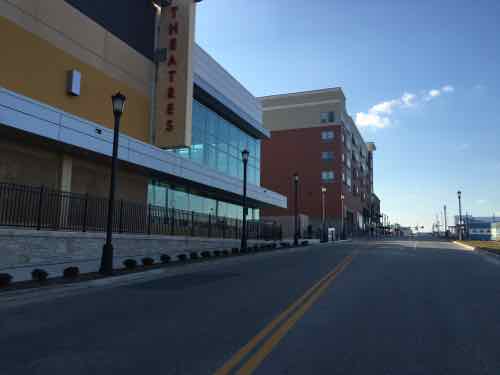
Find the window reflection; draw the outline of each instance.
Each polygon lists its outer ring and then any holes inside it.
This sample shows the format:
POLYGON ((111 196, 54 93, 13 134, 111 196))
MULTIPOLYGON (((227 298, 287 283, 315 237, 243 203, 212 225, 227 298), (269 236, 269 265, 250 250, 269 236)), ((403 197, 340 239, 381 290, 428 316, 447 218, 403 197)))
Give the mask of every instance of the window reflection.
POLYGON ((260 185, 260 163, 261 141, 252 137, 205 106, 194 100, 193 107, 192 147, 188 148, 184 148, 175 150, 178 155, 217 170, 222 173, 241 179, 243 178, 243 165, 241 159, 241 152, 247 148, 250 153, 248 176, 248 183, 260 185))
MULTIPOLYGON (((173 208, 186 211, 193 211, 197 213, 209 214, 214 216, 238 219, 242 219, 243 210, 242 206, 205 197, 194 191, 189 191, 182 187, 170 185, 161 181, 153 180, 148 186, 148 203, 154 206, 169 208, 173 208)), ((248 220, 259 220, 260 216, 260 209, 248 208, 248 220)))

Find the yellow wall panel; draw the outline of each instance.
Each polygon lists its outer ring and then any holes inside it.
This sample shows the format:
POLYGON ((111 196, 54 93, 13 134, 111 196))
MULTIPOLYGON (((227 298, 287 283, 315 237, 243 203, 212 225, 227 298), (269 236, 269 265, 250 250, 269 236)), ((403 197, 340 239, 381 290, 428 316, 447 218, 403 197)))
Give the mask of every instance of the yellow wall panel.
POLYGON ((0 44, 2 48, 2 55, 0 59, 0 86, 75 115, 108 127, 113 128, 113 117, 110 96, 119 90, 127 96, 127 102, 121 124, 121 131, 142 141, 149 142, 149 98, 129 86, 110 77, 90 66, 85 64, 33 34, 28 32, 4 18, 0 16, 0 44), (79 70, 82 74, 81 89, 81 96, 74 97, 67 94, 67 72, 73 69, 79 70))

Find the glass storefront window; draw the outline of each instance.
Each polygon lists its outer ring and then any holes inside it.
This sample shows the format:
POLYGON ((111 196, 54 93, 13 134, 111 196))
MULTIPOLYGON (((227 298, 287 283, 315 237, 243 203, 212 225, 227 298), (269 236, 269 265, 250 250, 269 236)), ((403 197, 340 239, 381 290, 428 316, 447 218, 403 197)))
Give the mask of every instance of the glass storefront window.
POLYGON ((228 154, 224 152, 218 151, 217 154, 217 169, 218 171, 223 173, 226 174, 228 173, 228 154))
POLYGON ((184 158, 189 158, 190 150, 189 148, 184 148, 180 149, 177 149, 176 152, 179 155, 184 158))
POLYGON ((189 211, 189 201, 187 192, 179 190, 172 190, 170 195, 172 196, 171 205, 173 208, 181 210, 189 211))
POLYGON ((202 144, 193 144, 191 148, 191 160, 203 164, 204 160, 204 145, 202 144))
POLYGON ((204 198, 200 196, 192 194, 189 195, 189 199, 190 205, 189 210, 192 211, 199 213, 202 213, 203 211, 203 202, 204 198))
MULTIPOLYGON (((222 173, 241 179, 243 178, 241 156, 241 152, 246 148, 250 153, 250 159, 249 166, 252 165, 257 171, 260 167, 260 161, 261 141, 252 137, 205 106, 195 100, 193 103, 193 123, 192 146, 189 148, 178 149, 174 151, 179 155, 186 158, 190 158, 191 160, 217 170, 222 173)), ((249 182, 253 184, 259 184, 260 179, 257 175, 261 173, 256 171, 255 177, 249 178, 249 182)))
POLYGON ((233 177, 238 177, 238 170, 240 162, 239 161, 236 157, 231 157, 230 155, 229 160, 229 175, 233 177))
POLYGON ((219 201, 217 203, 217 216, 222 217, 228 217, 228 203, 227 203, 219 201))
MULTIPOLYGON (((260 185, 260 163, 261 141, 251 136, 204 105, 195 100, 193 104, 192 147, 166 151, 175 153, 181 156, 235 178, 243 179, 243 164, 241 158, 241 152, 246 148, 250 153, 248 168, 248 183, 260 185)), ((242 215, 242 206, 215 200, 198 195, 178 187, 173 187, 158 181, 154 181, 148 187, 148 203, 158 206, 178 209, 240 219, 242 215)), ((255 217, 256 210, 249 209, 249 217, 255 217)))
MULTIPOLYGON (((238 219, 242 219, 243 210, 242 206, 235 204, 219 201, 199 195, 194 192, 189 192, 179 187, 174 187, 160 181, 154 180, 148 186, 148 203, 155 206, 167 208, 173 208, 186 211, 192 211, 209 215, 238 219)), ((252 220, 259 220, 259 210, 255 209, 249 208, 248 214, 248 218, 252 220)))
POLYGON ((203 213, 213 215, 217 214, 216 213, 217 205, 217 201, 209 198, 204 198, 203 211, 203 213))
POLYGON ((216 169, 217 165, 217 155, 216 150, 214 147, 208 146, 206 150, 206 160, 205 164, 209 167, 215 169, 216 169))

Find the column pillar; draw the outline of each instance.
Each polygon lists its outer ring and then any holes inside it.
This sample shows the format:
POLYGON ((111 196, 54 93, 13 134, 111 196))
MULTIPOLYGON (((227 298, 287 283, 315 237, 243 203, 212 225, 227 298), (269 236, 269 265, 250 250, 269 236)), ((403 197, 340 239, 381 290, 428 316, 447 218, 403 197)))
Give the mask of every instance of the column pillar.
MULTIPOLYGON (((61 161, 61 168, 59 186, 59 190, 63 192, 71 192, 72 176, 72 172, 73 160, 71 156, 63 153, 61 161)), ((59 198, 59 228, 66 229, 70 223, 68 219, 71 206, 71 202, 67 194, 62 193, 59 198)))

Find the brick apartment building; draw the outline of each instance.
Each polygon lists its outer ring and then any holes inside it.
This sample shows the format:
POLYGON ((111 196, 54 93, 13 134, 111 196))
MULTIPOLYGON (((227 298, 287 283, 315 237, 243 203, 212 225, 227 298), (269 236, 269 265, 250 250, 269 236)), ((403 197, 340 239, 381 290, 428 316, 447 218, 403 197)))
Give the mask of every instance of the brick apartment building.
POLYGON ((263 108, 264 126, 271 131, 271 138, 262 142, 262 181, 263 185, 286 196, 289 203, 287 208, 264 208, 261 216, 280 220, 284 226, 285 235, 293 236, 294 196, 294 186, 293 177, 296 172, 299 176, 299 184, 298 195, 301 233, 317 235, 322 228, 322 188, 326 188, 325 199, 325 220, 328 228, 335 228, 338 236, 342 230, 342 207, 344 212, 344 231, 347 236, 370 230, 378 221, 380 210, 380 202, 373 192, 373 153, 376 149, 375 143, 365 143, 354 122, 346 110, 346 99, 340 87, 313 91, 268 96, 260 98, 263 108))

